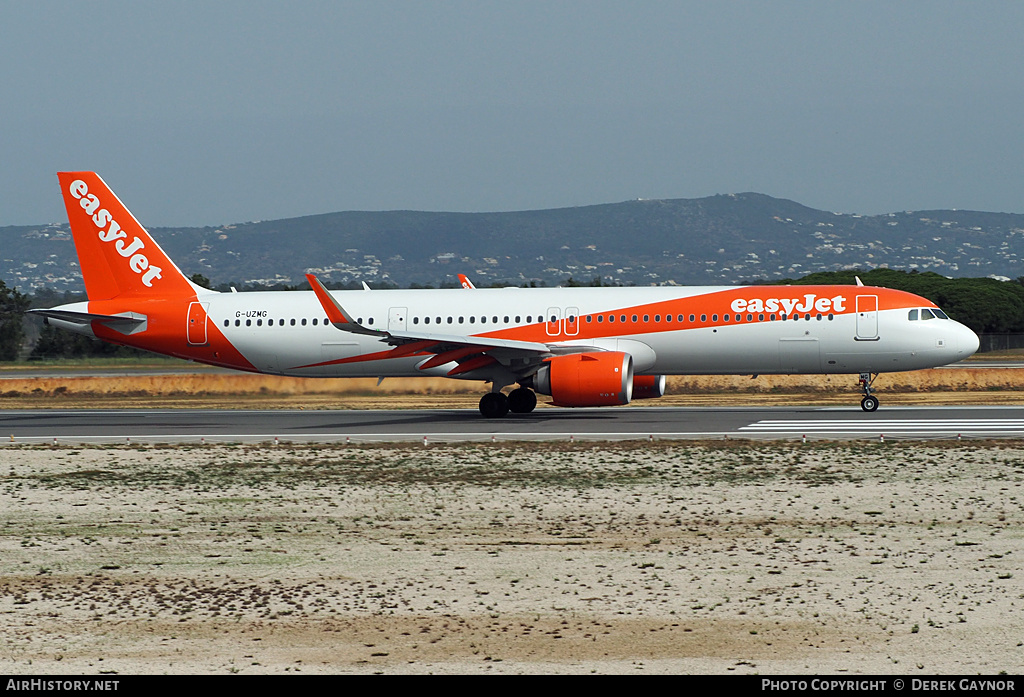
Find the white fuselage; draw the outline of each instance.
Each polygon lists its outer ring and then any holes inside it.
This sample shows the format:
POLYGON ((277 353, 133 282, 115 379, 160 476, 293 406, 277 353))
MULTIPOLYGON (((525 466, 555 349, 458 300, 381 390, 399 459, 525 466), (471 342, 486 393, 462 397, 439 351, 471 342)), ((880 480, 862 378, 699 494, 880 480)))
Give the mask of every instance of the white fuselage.
MULTIPOLYGON (((545 342, 554 346, 585 345, 631 353, 637 374, 734 374, 890 372, 933 367, 965 358, 977 349, 978 338, 969 328, 951 320, 909 321, 907 309, 880 310, 867 317, 857 313, 798 313, 782 321, 782 313, 730 313, 729 320, 697 310, 648 312, 645 324, 643 306, 663 307, 666 301, 690 299, 699 302, 701 297, 735 288, 707 287, 632 287, 628 288, 592 288, 346 291, 334 293, 361 325, 373 329, 459 335, 492 335, 545 342)), ((422 371, 416 367, 425 357, 375 358, 371 355, 391 348, 376 337, 342 331, 329 324, 320 303, 311 291, 227 293, 199 295, 209 320, 260 372, 301 376, 391 376, 446 375, 450 364, 422 371)))

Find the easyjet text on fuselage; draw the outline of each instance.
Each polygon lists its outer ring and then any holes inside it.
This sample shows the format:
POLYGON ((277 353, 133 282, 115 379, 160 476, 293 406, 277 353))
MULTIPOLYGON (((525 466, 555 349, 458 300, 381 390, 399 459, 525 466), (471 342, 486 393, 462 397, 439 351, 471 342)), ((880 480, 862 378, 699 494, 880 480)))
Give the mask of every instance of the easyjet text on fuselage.
POLYGON ((842 294, 831 297, 820 297, 816 294, 809 293, 800 298, 752 298, 748 299, 740 298, 733 300, 730 307, 735 312, 749 312, 756 313, 765 312, 772 313, 781 311, 786 314, 815 312, 822 313, 838 313, 846 311, 846 298, 842 294))

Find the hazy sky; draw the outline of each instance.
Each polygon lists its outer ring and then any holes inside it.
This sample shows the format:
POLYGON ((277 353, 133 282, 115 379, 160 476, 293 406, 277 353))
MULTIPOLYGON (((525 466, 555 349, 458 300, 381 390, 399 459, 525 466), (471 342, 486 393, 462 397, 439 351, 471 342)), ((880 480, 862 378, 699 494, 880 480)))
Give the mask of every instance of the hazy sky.
POLYGON ((868 214, 935 207, 1024 212, 1024 3, 1016 2, 636 1, 315 2, 0 0, 0 225, 66 221, 55 173, 59 170, 96 169, 145 225, 209 225, 347 210, 405 209, 475 211, 536 209, 650 198, 686 198, 753 190, 828 210, 868 214))

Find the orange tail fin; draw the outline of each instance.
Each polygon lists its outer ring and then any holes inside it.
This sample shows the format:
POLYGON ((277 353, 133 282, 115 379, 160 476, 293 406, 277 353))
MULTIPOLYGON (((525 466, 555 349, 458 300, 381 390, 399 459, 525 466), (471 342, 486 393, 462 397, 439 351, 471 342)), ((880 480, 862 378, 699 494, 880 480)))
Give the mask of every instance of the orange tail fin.
POLYGON ((126 296, 153 297, 177 297, 193 295, 204 290, 188 280, 98 175, 93 172, 62 172, 58 175, 89 300, 102 300, 126 296))

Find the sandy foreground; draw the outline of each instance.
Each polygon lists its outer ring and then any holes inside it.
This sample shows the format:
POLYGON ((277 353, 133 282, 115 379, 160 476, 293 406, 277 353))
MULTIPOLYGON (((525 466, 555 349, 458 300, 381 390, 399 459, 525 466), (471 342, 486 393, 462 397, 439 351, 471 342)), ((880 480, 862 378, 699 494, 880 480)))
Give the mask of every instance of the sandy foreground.
POLYGON ((0 673, 728 673, 1020 673, 1024 667, 1024 442, 776 443, 725 441, 696 443, 538 444, 329 446, 87 447, 0 446, 0 673))

